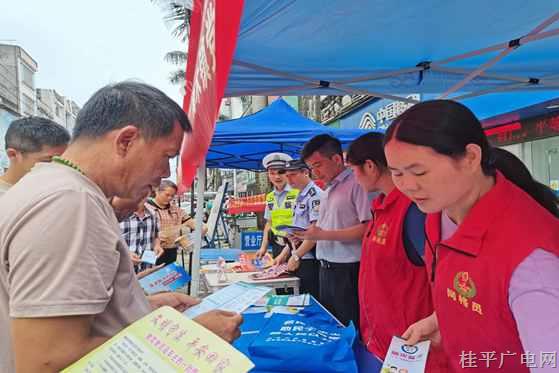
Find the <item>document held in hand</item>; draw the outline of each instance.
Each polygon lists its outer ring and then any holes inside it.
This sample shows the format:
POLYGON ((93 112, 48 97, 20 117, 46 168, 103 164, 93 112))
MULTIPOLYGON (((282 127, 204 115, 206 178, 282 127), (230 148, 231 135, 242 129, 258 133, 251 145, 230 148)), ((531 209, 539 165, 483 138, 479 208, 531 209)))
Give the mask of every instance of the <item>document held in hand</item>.
POLYGON ((70 373, 85 372, 89 373, 114 372, 146 373, 157 372, 189 372, 193 373, 218 372, 228 373, 247 372, 255 366, 248 358, 222 339, 197 323, 191 320, 172 308, 168 307, 161 307, 129 326, 105 343, 62 371, 62 373, 70 373))
POLYGON ((183 314, 189 318, 193 318, 203 313, 216 309, 240 313, 257 302, 257 301, 274 289, 262 286, 258 286, 242 282, 236 282, 204 298, 202 302, 186 310, 183 314))
POLYGON ((191 278, 182 266, 172 263, 146 276, 139 280, 140 285, 148 295, 154 294, 160 292, 175 291, 185 286, 191 279, 191 278))
POLYGON ((407 345, 404 340, 395 336, 393 337, 384 361, 381 373, 401 372, 412 373, 424 373, 429 350, 430 341, 419 342, 417 345, 407 345))

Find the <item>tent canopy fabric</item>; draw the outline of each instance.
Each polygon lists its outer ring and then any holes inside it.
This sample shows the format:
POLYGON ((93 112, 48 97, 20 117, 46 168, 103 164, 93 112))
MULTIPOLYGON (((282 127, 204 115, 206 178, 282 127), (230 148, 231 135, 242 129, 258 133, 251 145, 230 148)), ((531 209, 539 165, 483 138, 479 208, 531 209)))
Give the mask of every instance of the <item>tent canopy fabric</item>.
POLYGON ((225 96, 260 95, 330 95, 366 94, 387 98, 400 97, 410 93, 434 93, 457 99, 495 92, 529 92, 531 96, 521 95, 512 96, 514 104, 509 100, 499 101, 504 107, 492 105, 495 111, 487 111, 488 105, 472 102, 472 106, 481 108, 481 117, 486 117, 558 96, 559 90, 559 3, 555 0, 526 1, 522 0, 469 1, 361 0, 253 0, 245 1, 233 64, 226 89, 225 96), (555 91, 548 96, 543 91, 555 91))
POLYGON ((280 97, 270 105, 258 112, 240 119, 218 122, 215 131, 206 159, 206 168, 233 168, 251 170, 264 170, 261 161, 264 156, 272 152, 284 152, 297 159, 303 145, 314 136, 321 134, 329 134, 338 138, 343 144, 347 144, 368 131, 354 129, 348 130, 328 128, 301 115, 280 97))

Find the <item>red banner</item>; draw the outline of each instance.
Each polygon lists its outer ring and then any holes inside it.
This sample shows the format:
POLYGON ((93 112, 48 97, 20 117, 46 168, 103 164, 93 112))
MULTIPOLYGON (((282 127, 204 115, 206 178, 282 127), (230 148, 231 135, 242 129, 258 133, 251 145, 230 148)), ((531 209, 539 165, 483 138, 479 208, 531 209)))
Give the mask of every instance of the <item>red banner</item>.
POLYGON ((180 191, 188 190, 194 178, 196 170, 204 160, 212 138, 221 100, 226 86, 235 47, 243 5, 243 0, 194 0, 190 32, 186 73, 186 94, 184 98, 183 107, 188 116, 193 128, 192 133, 186 135, 182 145, 178 174, 180 191))
POLYGON ((259 195, 236 198, 229 198, 228 204, 227 213, 231 215, 252 212, 263 212, 265 209, 265 200, 266 194, 261 194, 259 195))

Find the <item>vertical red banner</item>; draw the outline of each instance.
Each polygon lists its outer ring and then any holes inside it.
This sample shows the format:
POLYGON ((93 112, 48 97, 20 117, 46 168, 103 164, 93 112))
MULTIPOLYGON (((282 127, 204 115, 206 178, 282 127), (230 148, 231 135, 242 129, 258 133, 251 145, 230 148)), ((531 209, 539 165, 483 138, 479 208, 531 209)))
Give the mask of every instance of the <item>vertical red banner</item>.
POLYGON ((221 100, 225 89, 235 48, 243 5, 243 0, 195 0, 192 14, 186 73, 186 93, 183 104, 183 108, 187 114, 192 125, 192 133, 186 134, 182 147, 178 173, 180 190, 183 191, 189 188, 195 176, 196 171, 205 158, 213 135, 221 100))

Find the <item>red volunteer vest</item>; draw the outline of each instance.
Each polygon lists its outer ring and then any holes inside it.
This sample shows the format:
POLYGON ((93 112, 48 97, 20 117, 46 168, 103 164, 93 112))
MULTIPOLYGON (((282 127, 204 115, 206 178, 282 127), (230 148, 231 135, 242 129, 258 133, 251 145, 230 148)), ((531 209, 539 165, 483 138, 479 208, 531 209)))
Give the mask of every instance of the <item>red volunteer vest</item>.
POLYGON ((463 222, 449 239, 440 243, 441 213, 429 215, 426 222, 426 260, 430 278, 434 279, 433 298, 442 337, 443 346, 454 372, 472 369, 477 373, 501 371, 509 373, 528 373, 529 369, 522 362, 521 357, 524 352, 516 325, 508 300, 510 279, 517 266, 538 247, 559 254, 559 221, 523 191, 504 177, 501 173, 497 173, 495 186, 475 204, 463 222))
MULTIPOLYGON (((432 303, 429 280, 425 267, 418 267, 411 263, 406 254, 402 235, 406 213, 412 202, 395 187, 385 198, 382 194, 372 202, 374 218, 370 223, 363 242, 359 279, 360 327, 363 340, 369 351, 384 360, 393 335, 402 335, 411 324, 432 314, 434 310, 432 303)), ((447 372, 446 359, 442 351, 431 349, 426 372, 447 372)))

